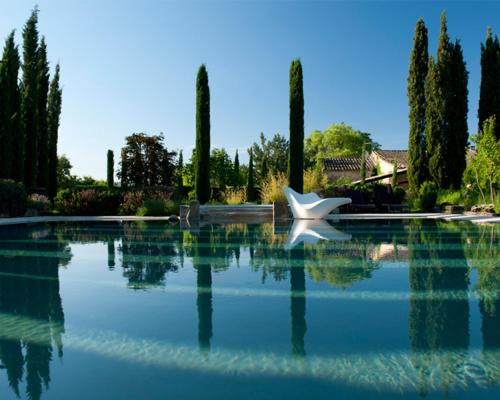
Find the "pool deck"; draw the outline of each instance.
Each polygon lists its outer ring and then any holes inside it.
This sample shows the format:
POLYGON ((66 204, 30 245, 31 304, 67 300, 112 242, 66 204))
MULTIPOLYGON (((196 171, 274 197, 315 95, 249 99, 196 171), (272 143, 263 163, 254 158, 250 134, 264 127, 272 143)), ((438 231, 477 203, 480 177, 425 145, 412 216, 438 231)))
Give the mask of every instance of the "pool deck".
MULTIPOLYGON (((332 214, 328 216, 327 220, 366 220, 411 219, 436 219, 448 221, 468 221, 481 224, 486 223, 500 223, 500 216, 495 216, 473 215, 434 213, 368 213, 364 214, 332 214)), ((38 217, 0 218, 0 226, 16 225, 51 222, 96 222, 119 221, 169 221, 170 217, 115 216, 42 216, 38 217)))

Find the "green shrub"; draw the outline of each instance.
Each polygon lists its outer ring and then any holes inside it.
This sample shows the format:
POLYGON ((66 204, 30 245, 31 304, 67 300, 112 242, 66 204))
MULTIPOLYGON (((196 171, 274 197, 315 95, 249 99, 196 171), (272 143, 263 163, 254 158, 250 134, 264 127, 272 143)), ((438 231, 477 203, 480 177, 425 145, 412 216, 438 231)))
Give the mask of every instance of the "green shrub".
POLYGON ((436 201, 438 205, 447 204, 456 205, 460 205, 464 204, 463 194, 461 191, 447 190, 440 190, 437 197, 437 201, 436 201))
POLYGON ((42 195, 35 193, 33 193, 28 197, 27 202, 27 207, 30 208, 36 209, 38 212, 43 213, 48 213, 50 210, 50 201, 47 196, 42 195))
POLYGON ((11 216, 9 217, 21 216, 25 214, 27 206, 27 197, 25 188, 23 184, 15 182, 11 180, 0 180, 0 215, 11 216))
POLYGON ((422 185, 419 191, 418 202, 418 207, 423 211, 432 211, 436 205, 437 197, 437 188, 435 183, 429 181, 425 181, 422 185))
POLYGON ((141 206, 137 211, 136 215, 141 216, 161 216, 165 215, 165 201, 160 199, 146 199, 141 206))
POLYGON ((399 204, 403 203, 403 200, 404 202, 406 196, 406 192, 405 189, 399 186, 395 186, 393 189, 393 195, 394 203, 399 204))

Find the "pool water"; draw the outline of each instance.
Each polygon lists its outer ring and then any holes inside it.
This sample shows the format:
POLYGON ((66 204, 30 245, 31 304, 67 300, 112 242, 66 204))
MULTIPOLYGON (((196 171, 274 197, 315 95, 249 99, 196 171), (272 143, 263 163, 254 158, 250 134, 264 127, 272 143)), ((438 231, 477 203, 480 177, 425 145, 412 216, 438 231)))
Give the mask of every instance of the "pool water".
POLYGON ((409 221, 347 221, 331 223, 300 220, 292 225, 212 225, 186 228, 159 222, 61 223, 0 228, 0 399, 288 399, 420 399, 500 399, 500 226, 413 220, 409 221))

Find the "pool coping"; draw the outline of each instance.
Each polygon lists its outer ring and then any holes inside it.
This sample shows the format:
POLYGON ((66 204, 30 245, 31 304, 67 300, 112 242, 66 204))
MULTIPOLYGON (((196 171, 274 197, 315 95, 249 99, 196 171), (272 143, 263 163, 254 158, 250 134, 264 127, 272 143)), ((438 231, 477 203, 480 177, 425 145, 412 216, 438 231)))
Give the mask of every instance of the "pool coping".
MULTIPOLYGON (((436 219, 448 221, 469 221, 475 223, 500 223, 500 217, 496 216, 473 215, 434 213, 367 213, 365 214, 332 214, 328 216, 327 220, 377 220, 418 219, 436 219)), ((39 216, 37 217, 26 217, 0 218, 0 226, 4 226, 51 222, 97 222, 120 221, 169 221, 171 217, 121 216, 39 216)))

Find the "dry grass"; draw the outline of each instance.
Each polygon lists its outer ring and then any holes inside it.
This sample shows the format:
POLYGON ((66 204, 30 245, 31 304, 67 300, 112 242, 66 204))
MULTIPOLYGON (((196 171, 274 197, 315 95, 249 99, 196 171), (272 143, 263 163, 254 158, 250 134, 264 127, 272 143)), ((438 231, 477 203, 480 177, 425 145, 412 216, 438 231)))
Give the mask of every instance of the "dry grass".
POLYGON ((223 196, 224 202, 228 204, 229 205, 237 205, 242 204, 245 202, 246 198, 246 189, 244 188, 229 188, 224 192, 223 196))
POLYGON ((261 199, 262 203, 266 204, 270 204, 277 201, 286 201, 286 199, 283 191, 284 187, 288 186, 288 181, 286 175, 283 173, 279 173, 276 175, 269 175, 266 180, 262 184, 260 190, 261 199))

